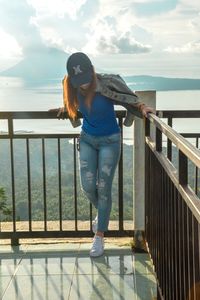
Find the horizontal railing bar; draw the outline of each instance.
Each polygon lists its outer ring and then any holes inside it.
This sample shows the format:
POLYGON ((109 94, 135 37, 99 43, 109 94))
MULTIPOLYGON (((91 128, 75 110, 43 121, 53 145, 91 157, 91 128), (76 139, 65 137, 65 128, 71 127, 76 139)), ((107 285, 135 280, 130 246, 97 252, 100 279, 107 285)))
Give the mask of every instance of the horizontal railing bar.
MULTIPOLYGON (((3 111, 5 112, 0 112, 0 119, 10 119, 8 118, 15 119, 58 119, 57 116, 57 112, 55 111, 51 112, 53 111, 3 111)), ((126 115, 126 111, 124 110, 115 110, 117 118, 118 117, 125 117, 126 115)), ((82 115, 79 111, 77 116, 82 119, 82 115)), ((67 114, 65 114, 65 119, 67 119, 69 118, 67 114)))
MULTIPOLYGON (((35 139, 40 138, 74 138, 79 136, 79 133, 71 133, 66 134, 60 133, 51 134, 43 133, 35 133, 31 134, 13 134, 12 138, 17 139, 22 139, 31 138, 35 139)), ((200 138, 200 133, 178 133, 181 135, 186 138, 200 138)), ((2 134, 1 136, 0 134, 0 139, 10 139, 10 136, 6 134, 2 134)), ((133 140, 130 138, 125 138, 125 140, 133 140)))
POLYGON ((148 119, 149 117, 150 122, 152 123, 164 133, 176 146, 176 147, 184 153, 199 169, 200 167, 200 150, 199 150, 183 137, 179 134, 172 128, 162 121, 157 116, 153 114, 149 114, 148 119))
POLYGON ((200 139, 200 133, 181 133, 179 134, 186 138, 198 138, 199 137, 200 139))
POLYGON ((178 177, 178 171, 168 159, 166 159, 165 155, 161 152, 156 151, 155 148, 155 144, 150 137, 146 137, 146 142, 150 148, 153 153, 154 153, 164 169, 170 178, 173 182, 177 189, 180 193, 186 203, 190 208, 192 212, 200 224, 200 202, 198 197, 197 196, 189 186, 185 185, 184 186, 180 185, 178 177))
POLYGON ((200 110, 157 110, 157 115, 161 118, 170 118, 168 117, 177 118, 200 118, 200 110))
MULTIPOLYGON (((6 119, 10 118, 15 119, 57 119, 57 115, 56 117, 57 112, 55 111, 5 111, 1 111, 0 114, 0 119, 6 119)), ((169 118, 167 117, 176 118, 199 118, 200 116, 200 110, 157 110, 157 115, 161 118, 169 118)), ((123 110, 115 110, 117 117, 125 117, 127 111, 123 110)), ((82 118, 82 113, 78 112, 78 117, 82 118)), ((67 114, 65 114, 65 118, 69 118, 67 114)))
MULTIPOLYGON (((8 118, 15 119, 55 119, 57 118, 56 114, 57 112, 38 111, 6 111, 4 112, 0 112, 0 119, 10 119, 8 118)), ((66 116, 67 118, 67 115, 66 116)))
MULTIPOLYGON (((71 139, 75 138, 79 136, 79 133, 63 134, 59 133, 51 134, 41 133, 37 133, 39 134, 13 134, 12 138, 15 139, 23 139, 30 138, 28 139, 47 138, 71 138, 71 139)), ((8 135, 0 135, 0 139, 10 139, 10 136, 8 135)))

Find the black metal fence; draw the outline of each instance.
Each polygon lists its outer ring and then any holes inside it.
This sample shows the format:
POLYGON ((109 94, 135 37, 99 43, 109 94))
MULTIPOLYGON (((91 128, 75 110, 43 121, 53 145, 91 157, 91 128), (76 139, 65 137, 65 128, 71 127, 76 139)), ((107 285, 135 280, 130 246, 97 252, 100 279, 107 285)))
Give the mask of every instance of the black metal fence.
MULTIPOLYGON (((174 111, 166 110, 164 111, 157 111, 157 114, 160 118, 167 119, 167 124, 171 127, 173 128, 174 122, 176 120, 183 120, 189 124, 191 119, 200 119, 200 111, 197 110, 193 111, 195 110, 188 111, 184 110, 174 111), (190 119, 189 121, 187 120, 190 119)), ((188 159, 188 167, 193 171, 188 174, 188 179, 190 183, 191 186, 197 195, 200 195, 200 190, 197 188, 200 186, 199 171, 197 167, 188 159)), ((180 132, 180 134, 188 140, 195 145, 196 149, 200 147, 200 132, 198 132, 192 133, 188 131, 189 132, 180 132)), ((178 165, 178 161, 174 159, 173 147, 172 142, 171 140, 167 138, 167 150, 166 154, 168 159, 173 162, 176 166, 178 165)), ((177 159, 177 156, 176 149, 174 149, 175 155, 177 159)))
MULTIPOLYGON (((43 120, 48 119, 56 119, 56 112, 0 112, 0 120, 7 120, 8 124, 8 131, 0 135, 0 142, 4 141, 8 141, 7 148, 8 166, 10 174, 11 196, 12 202, 11 206, 12 220, 9 222, 10 226, 7 230, 4 222, 0 222, 0 238, 5 239, 11 239, 12 243, 16 244, 20 238, 47 238, 54 237, 58 238, 65 237, 86 237, 93 236, 92 229, 92 219, 93 217, 92 206, 89 207, 89 214, 90 228, 78 230, 78 206, 77 202, 78 194, 78 177, 77 164, 77 139, 80 134, 41 134, 17 132, 13 129, 14 120, 33 119, 43 120), (71 154, 70 161, 73 172, 70 181, 73 191, 72 200, 74 204, 73 209, 71 213, 74 217, 73 224, 73 229, 67 228, 63 226, 65 220, 62 213, 63 209, 62 174, 61 149, 62 140, 71 139, 73 147, 73 153, 71 154), (56 145, 57 167, 57 182, 54 188, 58 194, 58 201, 55 205, 55 210, 58 210, 57 225, 55 229, 55 223, 52 229, 50 228, 47 215, 48 206, 47 195, 47 178, 46 143, 47 140, 53 140, 56 145), (31 169, 35 167, 31 163, 30 155, 33 155, 30 145, 34 139, 40 142, 41 176, 41 184, 42 194, 40 203, 37 204, 41 206, 40 211, 42 223, 39 229, 33 227, 33 211, 32 186, 31 169), (17 175, 20 171, 20 164, 16 169, 15 160, 15 150, 14 143, 17 143, 24 147, 24 156, 21 163, 25 162, 25 174, 23 184, 26 184, 27 192, 27 207, 22 207, 22 210, 27 208, 27 214, 28 224, 25 229, 21 229, 17 218, 16 207, 16 187, 17 175)), ((133 236, 133 230, 124 230, 123 203, 123 122, 125 115, 125 111, 117 111, 116 113, 122 134, 122 149, 121 158, 118 167, 118 228, 106 232, 106 236, 133 236)))
POLYGON ((145 230, 147 243, 155 268, 158 286, 158 299, 178 300, 185 299, 200 299, 200 200, 193 189, 189 186, 188 177, 188 160, 191 160, 195 166, 199 171, 200 165, 200 151, 170 127, 163 122, 156 116, 151 116, 146 121, 146 149, 145 168, 146 172, 145 177, 145 230), (172 157, 170 148, 172 143, 176 146, 178 157, 178 166, 174 166, 171 160, 172 157), (163 134, 168 138, 168 155, 163 154, 163 134), (150 133, 151 125, 155 129, 154 136, 150 133))

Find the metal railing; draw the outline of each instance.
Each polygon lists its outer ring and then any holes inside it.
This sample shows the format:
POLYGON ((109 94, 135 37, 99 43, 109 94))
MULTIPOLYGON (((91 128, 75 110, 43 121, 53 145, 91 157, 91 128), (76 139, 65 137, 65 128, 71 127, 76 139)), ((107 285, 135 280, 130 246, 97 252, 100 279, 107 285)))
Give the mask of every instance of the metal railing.
MULTIPOLYGON (((12 206, 12 228, 8 230, 5 230, 0 226, 0 238, 5 239, 11 239, 12 244, 17 244, 20 238, 50 238, 54 237, 58 238, 65 237, 86 237, 93 236, 92 229, 92 207, 89 203, 89 214, 90 228, 87 230, 79 230, 78 226, 77 205, 78 192, 77 187, 78 176, 77 165, 77 149, 76 145, 79 134, 59 134, 61 133, 51 134, 24 133, 14 132, 13 125, 14 120, 36 119, 40 120, 49 119, 56 119, 56 115, 55 112, 0 112, 0 119, 8 121, 8 132, 0 135, 0 142, 3 140, 7 140, 9 145, 8 148, 8 153, 10 168, 10 175, 12 206), (74 215, 74 231, 63 227, 63 216, 62 212, 63 208, 62 190, 61 145, 61 141, 65 139, 73 139, 73 154, 70 161, 73 169, 72 181, 73 189, 73 196, 74 206, 72 214, 74 215), (48 139, 56 141, 57 146, 57 164, 58 184, 54 187, 58 192, 59 195, 57 204, 55 208, 59 211, 57 220, 58 228, 49 229, 48 226, 47 210, 48 206, 47 199, 47 188, 46 179, 47 175, 46 156, 46 140, 48 139), (17 225, 16 204, 16 172, 15 163, 15 153, 14 144, 15 140, 19 140, 25 144, 24 159, 26 163, 26 183, 27 192, 28 225, 26 229, 21 230, 17 225), (43 215, 42 226, 39 230, 33 228, 32 211, 32 204, 33 206, 32 195, 31 166, 30 157, 31 153, 30 146, 30 141, 33 140, 40 141, 41 147, 41 161, 42 177, 41 181, 42 189, 42 201, 41 214, 43 215)), ((107 236, 133 236, 133 230, 124 230, 123 205, 123 123, 123 119, 125 116, 125 111, 116 111, 116 116, 120 125, 122 135, 121 156, 118 168, 118 228, 109 231, 104 234, 107 236)))
MULTIPOLYGON (((200 200, 192 189, 188 183, 188 160, 192 161, 196 168, 200 169, 200 151, 183 137, 162 121, 156 115, 151 115, 146 121, 145 129, 146 141, 145 145, 146 149, 145 158, 145 234, 148 247, 154 265, 157 278, 158 288, 158 299, 178 300, 185 299, 199 299, 200 277, 200 200), (176 145, 178 156, 178 166, 177 168, 172 164, 170 150, 166 156, 163 152, 163 134, 167 137, 171 144, 176 145), (153 138, 150 128, 155 129, 153 138)), ((194 113, 191 113, 192 118, 194 113)))
MULTIPOLYGON (((172 111, 168 110, 160 111, 161 110, 157 111, 157 115, 162 118, 167 119, 167 123, 169 126, 173 128, 174 122, 174 120, 180 119, 184 119, 186 122, 188 118, 189 119, 200 119, 200 111, 196 110, 186 111, 187 110, 172 111)), ((193 133, 189 132, 180 132, 180 134, 188 140, 190 141, 192 140, 194 145, 198 148, 200 147, 200 141, 199 143, 200 137, 200 133, 198 132, 193 133)), ((196 194, 198 194, 198 187, 200 183, 198 180, 198 168, 194 166, 193 174, 191 174, 193 177, 193 183, 193 188, 196 194)), ((173 150, 172 143, 170 139, 167 139, 167 156, 170 161, 172 161, 173 155, 173 150)), ((189 182, 190 180, 191 182, 192 178, 189 178, 189 182)))

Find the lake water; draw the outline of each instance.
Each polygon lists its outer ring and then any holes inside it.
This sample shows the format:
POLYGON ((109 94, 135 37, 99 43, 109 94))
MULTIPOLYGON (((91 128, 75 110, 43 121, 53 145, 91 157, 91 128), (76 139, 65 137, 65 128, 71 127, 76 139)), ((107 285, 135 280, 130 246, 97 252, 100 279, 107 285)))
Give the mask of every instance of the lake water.
MULTIPOLYGON (((62 84, 57 81, 38 87, 29 86, 24 84, 23 80, 16 78, 12 78, 0 77, 0 111, 46 111, 52 108, 56 108, 62 106, 62 84)), ((157 92, 157 101, 156 108, 160 110, 200 110, 200 90, 194 90, 190 91, 163 91, 157 92)), ((80 127, 74 129, 71 125, 69 121, 63 120, 24 120, 22 121, 18 120, 14 122, 14 130, 22 130, 33 131, 39 133, 53 133, 57 132, 62 133, 69 133, 80 132, 80 127)), ((174 128, 179 132, 200 132, 200 119, 187 119, 187 123, 184 119, 174 120, 174 128)), ((129 140, 132 139, 133 131, 132 127, 129 128, 125 127, 124 132, 125 139, 129 140)), ((0 131, 7 131, 7 122, 0 120, 0 131)))

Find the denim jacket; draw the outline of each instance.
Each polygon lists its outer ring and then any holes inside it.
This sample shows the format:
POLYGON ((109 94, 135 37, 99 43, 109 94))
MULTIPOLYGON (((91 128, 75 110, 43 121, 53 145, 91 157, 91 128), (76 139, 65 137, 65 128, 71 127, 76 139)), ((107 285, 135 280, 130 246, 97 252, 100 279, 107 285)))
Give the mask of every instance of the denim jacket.
MULTIPOLYGON (((124 80, 118 75, 112 74, 104 74, 96 73, 97 78, 97 82, 96 91, 109 98, 114 104, 115 105, 120 105, 126 108, 127 112, 126 111, 126 116, 124 121, 124 125, 128 127, 129 126, 131 126, 134 120, 134 116, 140 117, 141 118, 143 117, 137 106, 140 102, 139 103, 138 97, 126 84, 124 80)), ((74 120, 70 119, 71 123, 73 127, 77 127, 81 125, 81 122, 79 118, 78 118, 74 120)))

